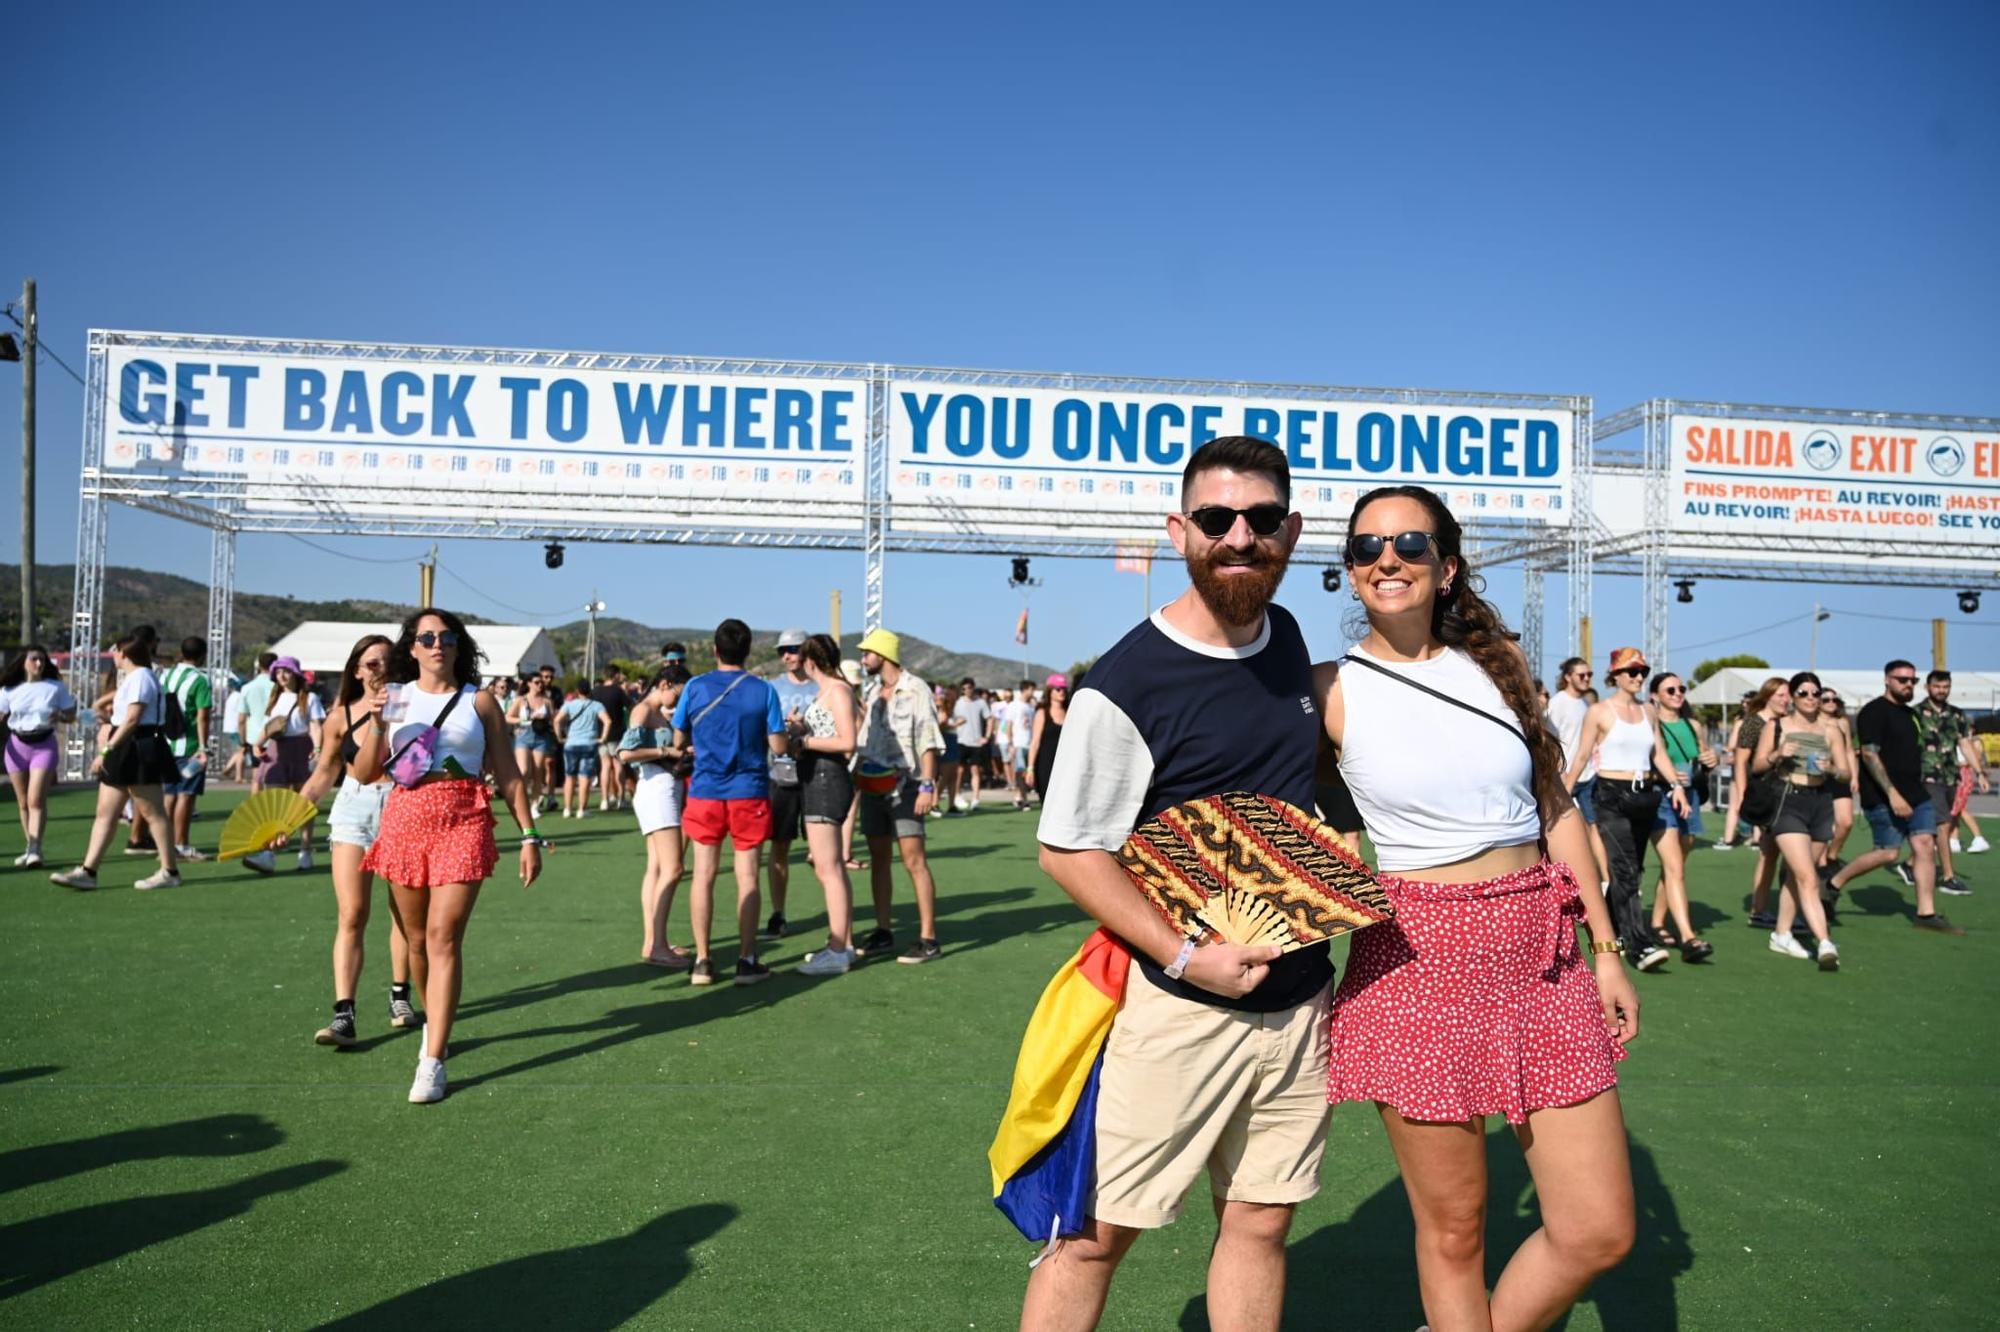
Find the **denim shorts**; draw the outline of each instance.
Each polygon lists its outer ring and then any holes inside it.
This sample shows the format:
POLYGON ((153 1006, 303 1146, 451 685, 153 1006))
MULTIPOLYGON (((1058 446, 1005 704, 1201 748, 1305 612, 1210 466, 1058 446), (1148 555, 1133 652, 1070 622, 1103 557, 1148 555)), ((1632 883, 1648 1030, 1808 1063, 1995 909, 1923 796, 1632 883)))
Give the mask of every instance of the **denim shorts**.
POLYGON ((1690 791, 1690 813, 1685 819, 1677 813, 1670 798, 1663 799, 1653 825, 1655 831, 1672 830, 1698 837, 1704 830, 1701 807, 1694 802, 1690 791))
POLYGON ((600 769, 600 761, 596 745, 585 747, 566 747, 562 750, 565 777, 586 779, 598 777, 600 769))
POLYGON ((1936 834, 1938 824, 1934 805, 1929 799, 1913 804, 1911 815, 1906 819, 1895 815, 1888 805, 1864 806, 1864 811, 1876 846, 1889 849, 1900 848, 1910 837, 1936 834))
POLYGON ((1575 804, 1587 824, 1594 825, 1598 822, 1593 793, 1594 778, 1580 781, 1573 794, 1575 804))
POLYGON ((372 846, 379 832, 384 804, 394 784, 389 781, 366 786, 352 777, 346 777, 343 782, 329 816, 329 843, 357 846, 365 850, 372 846))

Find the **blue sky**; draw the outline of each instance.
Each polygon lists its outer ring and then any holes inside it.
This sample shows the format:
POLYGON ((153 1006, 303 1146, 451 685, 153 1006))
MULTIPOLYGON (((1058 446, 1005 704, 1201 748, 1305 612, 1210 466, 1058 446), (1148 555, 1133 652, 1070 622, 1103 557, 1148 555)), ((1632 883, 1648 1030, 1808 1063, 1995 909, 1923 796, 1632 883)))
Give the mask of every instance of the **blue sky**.
MULTIPOLYGON (((369 6, 340 10, 30 6, 9 19, 11 128, 0 140, 0 288, 36 276, 49 345, 80 370, 87 327, 772 357, 1593 395, 1604 412, 1653 395, 2000 416, 2000 87, 1991 79, 2000 8, 1952 3, 1915 6, 1377 6, 1093 7, 369 6)), ((440 597, 481 615, 571 619, 594 587, 617 614, 655 623, 821 624, 836 586, 859 623, 860 555, 573 546, 559 574, 523 544, 447 543, 440 597)), ((1924 659, 1928 625, 1866 616, 1950 617, 1954 665, 2000 667, 2000 596, 1967 618, 1947 592, 1707 583, 1672 618, 1679 665, 1738 644, 1783 664, 1805 656, 1805 609, 1815 598, 1841 611, 1821 629, 1822 665, 1877 665, 1888 647, 1924 659)), ((1000 558, 895 555, 888 566, 890 624, 956 647, 1010 655, 1017 601, 1000 558)), ((1141 609, 1140 581, 1098 562, 1037 560, 1033 655, 1062 665, 1106 647, 1141 609)), ((298 594, 414 596, 415 569, 334 557, 282 537, 254 537, 240 551, 244 588, 298 594)), ((71 562, 81 390, 53 366, 41 377, 41 560, 71 562)), ((205 533, 114 509, 110 559, 206 577, 205 533)), ((1338 648, 1345 601, 1301 568, 1284 592, 1321 652, 1338 648)), ((1636 582, 1599 579, 1598 649, 1640 637, 1636 582)), ((375 562, 421 552, 409 542, 340 542, 339 549, 375 562)), ((1490 589, 1510 616, 1519 606, 1519 576, 1499 570, 1490 589)), ((0 486, 0 531, 18 530, 16 486, 0 486)), ((17 457, 18 417, 0 410, 0 441, 17 457)), ((1156 602, 1183 584, 1157 568, 1156 602)))

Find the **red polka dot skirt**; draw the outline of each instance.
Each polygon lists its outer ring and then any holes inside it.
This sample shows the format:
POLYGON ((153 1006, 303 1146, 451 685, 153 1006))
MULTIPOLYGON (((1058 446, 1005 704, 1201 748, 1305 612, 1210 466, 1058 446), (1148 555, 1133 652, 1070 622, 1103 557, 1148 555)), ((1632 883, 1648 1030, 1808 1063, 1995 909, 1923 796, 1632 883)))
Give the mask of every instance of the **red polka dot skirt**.
POLYGON ((391 791, 383 812, 379 834, 364 858, 363 869, 407 887, 429 887, 458 882, 477 883, 489 878, 497 863, 498 855, 493 832, 495 824, 484 782, 476 780, 443 780, 391 791))
POLYGON ((1616 1085, 1615 1063, 1626 1054, 1606 1032, 1596 979, 1580 955, 1575 927, 1583 915, 1577 885, 1567 866, 1547 860, 1516 873, 1470 884, 1431 884, 1384 874, 1378 880, 1398 912, 1394 919, 1357 932, 1331 1007, 1329 1101, 1381 1101, 1413 1121, 1456 1122, 1496 1113, 1519 1125, 1531 1111, 1580 1103, 1616 1085))

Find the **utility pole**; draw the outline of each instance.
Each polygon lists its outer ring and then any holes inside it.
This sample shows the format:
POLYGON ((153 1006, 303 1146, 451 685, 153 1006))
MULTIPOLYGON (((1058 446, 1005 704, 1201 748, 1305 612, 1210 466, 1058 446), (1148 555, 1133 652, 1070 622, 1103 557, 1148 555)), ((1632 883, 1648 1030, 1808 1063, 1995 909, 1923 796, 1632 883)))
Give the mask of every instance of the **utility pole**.
POLYGON ((435 605, 434 590, 439 548, 434 544, 427 558, 419 562, 420 576, 420 589, 419 608, 429 608, 435 605))
POLYGON ((585 655, 586 688, 597 679, 596 661, 597 649, 597 634, 596 630, 597 616, 607 608, 605 603, 598 599, 594 588, 592 598, 585 608, 589 617, 587 631, 585 655))
POLYGON ((20 583, 21 613, 21 640, 24 644, 36 640, 34 605, 36 598, 35 558, 36 438, 36 369, 38 342, 37 294, 35 280, 27 279, 23 283, 22 428, 22 553, 20 583))
POLYGON ((835 589, 831 592, 830 605, 830 617, 831 635, 838 650, 841 636, 841 625, 842 595, 840 589, 835 589))
POLYGON ((1591 619, 1588 615, 1580 618, 1579 625, 1579 643, 1578 654, 1587 662, 1592 661, 1592 630, 1591 619))
POLYGON ((1935 618, 1932 622, 1932 652, 1933 658, 1932 669, 1941 671, 1949 669, 1947 660, 1946 621, 1942 618, 1935 618))

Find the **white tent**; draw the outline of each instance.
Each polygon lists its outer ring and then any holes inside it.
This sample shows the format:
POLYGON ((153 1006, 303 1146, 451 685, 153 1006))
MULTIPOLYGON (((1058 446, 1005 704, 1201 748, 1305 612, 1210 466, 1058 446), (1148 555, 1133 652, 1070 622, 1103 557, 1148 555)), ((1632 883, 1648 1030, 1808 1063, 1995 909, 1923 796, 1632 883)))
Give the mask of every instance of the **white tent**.
MULTIPOLYGON (((306 621, 284 636, 270 650, 278 656, 294 656, 308 672, 334 674, 344 667, 354 644, 365 635, 380 634, 394 640, 402 627, 395 623, 306 621)), ((562 666, 547 632, 537 625, 478 625, 467 626, 483 654, 482 677, 530 673, 545 665, 562 666)))
MULTIPOLYGON (((1759 689, 1766 678, 1775 675, 1788 678, 1804 667, 1787 666, 1769 668, 1728 668, 1702 681, 1689 695, 1690 703, 1735 705, 1745 693, 1759 689)), ((1952 703, 1973 713, 2000 710, 2000 672, 1953 670, 1952 703)), ((1815 672, 1823 684, 1841 695, 1851 711, 1883 693, 1883 676, 1880 668, 1868 669, 1822 669, 1815 672)), ((1920 678, 1916 699, 1925 697, 1921 678, 1930 668, 1920 663, 1916 668, 1920 678)))

